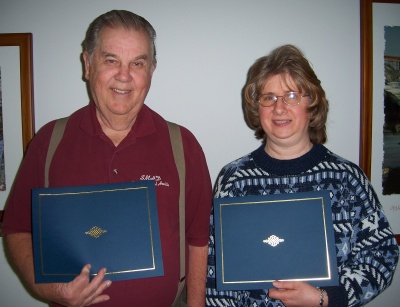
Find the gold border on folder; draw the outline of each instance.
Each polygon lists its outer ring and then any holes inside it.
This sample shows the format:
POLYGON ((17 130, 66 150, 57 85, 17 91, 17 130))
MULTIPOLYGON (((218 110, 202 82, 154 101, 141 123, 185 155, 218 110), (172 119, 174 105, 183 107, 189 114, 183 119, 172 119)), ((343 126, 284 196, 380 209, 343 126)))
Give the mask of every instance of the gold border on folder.
MULTIPOLYGON (((42 193, 38 195, 39 199, 39 204, 38 209, 39 213, 40 247, 40 255, 42 274, 44 276, 75 276, 76 274, 61 273, 59 274, 51 274, 45 273, 44 269, 43 256, 42 236, 41 205, 41 197, 48 196, 61 196, 66 195, 89 194, 96 193, 113 192, 144 189, 146 190, 147 208, 149 224, 149 229, 151 245, 152 262, 152 266, 138 269, 127 270, 117 271, 112 271, 106 272, 106 275, 120 274, 136 272, 144 271, 155 270, 155 259, 154 250, 153 233, 153 229, 151 220, 150 203, 148 193, 148 187, 137 187, 118 189, 107 189, 95 191, 70 192, 62 193, 42 193)), ((91 273, 90 276, 96 276, 98 273, 91 273)))
MULTIPOLYGON (((293 202, 315 200, 321 200, 321 205, 323 224, 324 229, 325 245, 325 251, 327 267, 328 276, 318 276, 310 278, 282 279, 282 281, 296 281, 327 280, 331 279, 332 274, 331 276, 329 253, 326 225, 325 213, 324 204, 324 197, 309 197, 307 198, 288 199, 278 200, 270 200, 255 202, 242 202, 221 204, 219 208, 220 212, 220 229, 221 251, 221 259, 222 281, 223 284, 238 284, 270 282, 276 281, 271 279, 259 280, 249 280, 227 281, 225 279, 224 256, 223 234, 222 211, 223 207, 229 206, 246 205, 256 205, 268 203, 287 202, 293 202)), ((228 202, 229 198, 226 199, 228 202)))

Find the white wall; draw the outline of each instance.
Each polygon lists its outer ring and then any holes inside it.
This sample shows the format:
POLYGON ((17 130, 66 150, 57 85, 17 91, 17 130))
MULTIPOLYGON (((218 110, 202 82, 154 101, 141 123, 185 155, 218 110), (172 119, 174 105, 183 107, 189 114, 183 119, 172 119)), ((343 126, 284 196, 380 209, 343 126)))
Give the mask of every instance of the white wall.
MULTIPOLYGON (((0 0, 0 31, 4 33, 11 32, 33 32, 35 111, 36 130, 52 119, 68 115, 88 102, 85 84, 82 80, 82 68, 80 60, 81 44, 88 25, 96 16, 110 9, 128 9, 140 14, 150 21, 157 31, 158 65, 146 103, 166 118, 184 125, 196 135, 205 152, 213 181, 223 165, 251 151, 260 145, 243 120, 240 95, 249 68, 255 60, 281 44, 290 43, 297 45, 304 51, 321 80, 330 101, 330 110, 328 124, 328 147, 335 152, 358 163, 359 146, 360 54, 359 0, 286 0, 282 1, 266 0, 251 0, 247 1, 229 0, 210 1, 176 0, 165 1, 113 0, 60 1, 42 0, 31 1, 15 0, 0 0)), ((4 255, 0 253, 0 306, 44 306, 27 296, 4 260, 4 255)), ((384 306, 394 306, 389 296, 384 306)))

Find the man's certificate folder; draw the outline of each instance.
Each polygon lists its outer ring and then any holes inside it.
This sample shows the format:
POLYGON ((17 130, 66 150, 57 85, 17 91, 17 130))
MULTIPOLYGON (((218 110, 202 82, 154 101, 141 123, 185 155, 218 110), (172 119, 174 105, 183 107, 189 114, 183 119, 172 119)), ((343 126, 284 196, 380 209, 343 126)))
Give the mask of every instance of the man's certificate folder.
POLYGON ((135 182, 74 187, 32 189, 32 217, 35 279, 37 283, 58 282, 68 282, 74 279, 80 272, 83 266, 89 262, 92 266, 91 272, 92 277, 103 267, 107 268, 106 280, 121 280, 160 276, 164 275, 154 180, 135 182))
POLYGON ((215 198, 214 203, 216 266, 217 290, 234 290, 267 289, 272 287, 271 283, 276 280, 304 281, 317 286, 338 285, 338 278, 330 198, 328 191, 286 194, 229 198, 215 198))

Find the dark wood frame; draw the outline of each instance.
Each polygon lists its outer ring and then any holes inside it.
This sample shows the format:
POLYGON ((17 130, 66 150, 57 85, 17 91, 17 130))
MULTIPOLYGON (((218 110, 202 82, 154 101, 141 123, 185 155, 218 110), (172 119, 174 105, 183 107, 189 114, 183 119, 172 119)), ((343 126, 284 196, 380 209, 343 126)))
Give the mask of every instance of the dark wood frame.
MULTIPOLYGON (((18 46, 20 53, 20 80, 21 102, 21 114, 22 138, 23 152, 25 153, 27 147, 34 134, 34 111, 33 88, 33 64, 32 41, 32 33, 9 33, 7 34, 0 34, 0 47, 7 46, 18 46)), ((3 216, 3 210, 0 210, 0 227, 3 216)))
POLYGON ((360 32, 361 40, 361 89, 360 94, 361 98, 360 113, 360 143, 359 164, 369 179, 371 178, 371 159, 372 137, 372 80, 373 76, 372 65, 373 60, 372 47, 372 0, 360 0, 360 19, 361 23, 360 26, 361 34, 360 32))
MULTIPOLYGON (((360 0, 360 27, 361 31, 360 35, 361 41, 361 90, 360 94, 361 98, 360 112, 360 147, 359 164, 369 179, 371 179, 371 164, 372 142, 372 130, 373 108, 373 35, 372 31, 373 27, 373 14, 372 9, 373 3, 395 3, 400 4, 400 0, 360 0)), ((396 234, 397 243, 400 245, 400 234, 396 234)))
POLYGON ((32 43, 32 33, 16 33, 14 34, 0 34, 0 47, 5 46, 18 46, 20 49, 20 66, 21 98, 21 110, 22 132, 23 150, 26 151, 26 148, 34 134, 34 114, 33 91, 33 66, 32 43))

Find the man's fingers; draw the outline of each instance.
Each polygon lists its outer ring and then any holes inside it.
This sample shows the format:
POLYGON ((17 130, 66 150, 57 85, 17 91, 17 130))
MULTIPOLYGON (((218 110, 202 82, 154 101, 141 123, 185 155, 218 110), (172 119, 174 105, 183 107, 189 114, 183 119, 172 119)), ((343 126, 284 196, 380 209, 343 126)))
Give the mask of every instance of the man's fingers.
POLYGON ((81 273, 82 274, 84 274, 88 276, 90 275, 91 265, 89 264, 87 264, 82 268, 81 273))

